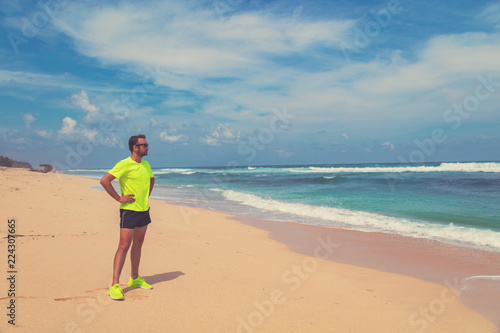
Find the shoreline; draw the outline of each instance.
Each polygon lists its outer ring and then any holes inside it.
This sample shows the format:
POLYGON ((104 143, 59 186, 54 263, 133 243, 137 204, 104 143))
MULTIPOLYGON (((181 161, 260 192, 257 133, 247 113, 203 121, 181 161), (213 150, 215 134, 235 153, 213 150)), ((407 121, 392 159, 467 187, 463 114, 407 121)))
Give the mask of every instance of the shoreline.
MULTIPOLYGON (((17 221, 17 296, 0 298, 0 304, 4 310, 13 299, 18 309, 16 329, 21 332, 81 332, 146 329, 151 332, 163 332, 166 326, 173 332, 199 331, 250 332, 349 332, 424 332, 429 329, 444 332, 499 332, 492 323, 460 303, 456 289, 425 281, 408 276, 336 261, 335 256, 352 253, 346 240, 336 246, 338 230, 329 237, 312 227, 292 226, 293 231, 280 222, 266 224, 269 230, 265 230, 233 216, 204 209, 173 205, 161 200, 151 200, 153 222, 146 237, 141 264, 141 274, 155 286, 153 291, 124 288, 126 301, 122 302, 111 301, 106 295, 111 279, 111 262, 118 240, 118 207, 105 193, 91 188, 99 181, 82 176, 30 173, 18 170, 1 170, 2 202, 8 207, 1 212, 2 222, 14 217, 17 221), (295 248, 275 239, 276 235, 293 238, 295 248), (132 318, 128 314, 133 311, 145 312, 132 318), (309 254, 299 253, 300 248, 309 250, 309 254), (302 244, 296 240, 309 240, 302 244)), ((120 282, 123 286, 128 278, 129 264, 127 259, 120 282)), ((8 232, 6 223, 2 223, 0 229, 3 241, 8 232)), ((7 279, 2 279, 1 290, 8 290, 7 279)), ((5 314, 0 329, 9 328, 5 314)), ((6 257, 7 249, 4 240, 0 249, 6 257)), ((366 240, 357 240, 361 244, 368 245, 366 240)))
POLYGON ((440 241, 375 231, 364 231, 317 225, 313 225, 290 221, 270 220, 261 218, 235 215, 231 219, 270 232, 270 237, 288 246, 292 251, 312 256, 313 254, 310 250, 310 244, 319 237, 328 237, 338 245, 338 249, 330 259, 339 262, 410 276, 433 283, 442 283, 443 280, 451 278, 450 274, 461 279, 477 276, 493 275, 498 272, 500 268, 493 265, 500 263, 500 252, 446 243, 440 241), (402 249, 406 250, 403 255, 402 249))

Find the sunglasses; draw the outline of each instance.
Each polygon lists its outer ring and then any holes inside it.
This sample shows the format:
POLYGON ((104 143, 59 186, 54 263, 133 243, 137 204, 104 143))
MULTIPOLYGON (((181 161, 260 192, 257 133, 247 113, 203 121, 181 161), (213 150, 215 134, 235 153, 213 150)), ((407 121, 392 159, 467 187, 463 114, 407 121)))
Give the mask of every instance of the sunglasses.
POLYGON ((137 144, 134 146, 145 146, 143 147, 148 148, 149 145, 147 144, 137 144))

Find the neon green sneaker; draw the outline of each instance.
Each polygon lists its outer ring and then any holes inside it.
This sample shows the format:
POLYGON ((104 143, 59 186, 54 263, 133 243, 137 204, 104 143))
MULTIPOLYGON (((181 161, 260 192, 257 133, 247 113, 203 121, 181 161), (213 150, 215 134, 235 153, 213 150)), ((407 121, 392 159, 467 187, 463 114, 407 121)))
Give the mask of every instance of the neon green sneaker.
POLYGON ((112 299, 118 300, 122 300, 124 299, 123 292, 120 286, 120 284, 116 284, 112 286, 111 286, 108 293, 112 299))
POLYGON ((153 289, 153 288, 150 284, 146 283, 144 279, 140 276, 139 275, 136 279, 132 279, 132 277, 130 277, 128 282, 127 285, 127 286, 132 287, 137 287, 145 289, 153 289))

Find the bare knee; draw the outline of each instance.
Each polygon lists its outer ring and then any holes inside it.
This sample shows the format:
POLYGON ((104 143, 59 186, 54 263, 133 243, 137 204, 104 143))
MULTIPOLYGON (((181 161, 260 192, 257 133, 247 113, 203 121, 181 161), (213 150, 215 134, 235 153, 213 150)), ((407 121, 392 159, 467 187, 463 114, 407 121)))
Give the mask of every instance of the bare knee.
POLYGON ((124 251, 126 252, 130 248, 131 242, 127 240, 120 240, 118 248, 120 251, 124 251))
POLYGON ((144 237, 140 238, 134 239, 132 246, 132 247, 136 248, 137 247, 142 247, 142 246, 144 242, 144 237))

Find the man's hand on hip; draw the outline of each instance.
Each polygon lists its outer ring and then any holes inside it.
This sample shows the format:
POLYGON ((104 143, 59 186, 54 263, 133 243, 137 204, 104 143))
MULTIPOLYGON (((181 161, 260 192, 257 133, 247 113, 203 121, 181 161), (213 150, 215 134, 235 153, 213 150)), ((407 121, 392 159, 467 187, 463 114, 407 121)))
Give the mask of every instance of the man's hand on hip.
POLYGON ((135 202, 134 194, 129 194, 127 195, 121 196, 120 199, 120 203, 131 203, 135 202))

